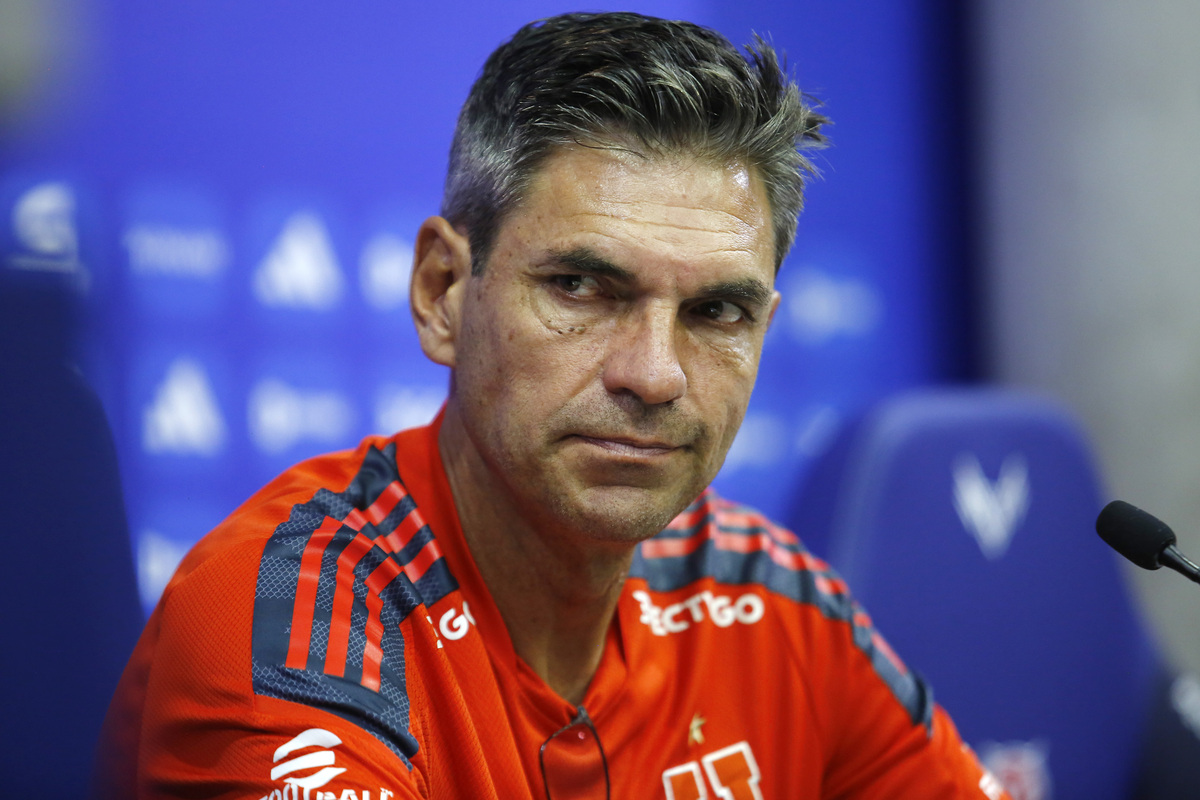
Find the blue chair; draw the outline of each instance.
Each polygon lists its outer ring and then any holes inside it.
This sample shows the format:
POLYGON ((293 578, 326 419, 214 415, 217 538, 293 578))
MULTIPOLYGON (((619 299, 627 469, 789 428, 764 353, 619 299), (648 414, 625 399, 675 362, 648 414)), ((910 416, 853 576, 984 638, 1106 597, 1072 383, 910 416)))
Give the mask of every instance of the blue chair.
POLYGON ((5 638, 0 648, 0 709, 4 710, 0 744, 0 797, 82 798, 88 787, 97 735, 114 688, 143 625, 113 437, 99 399, 67 361, 71 323, 70 301, 62 292, 5 275, 0 263, 0 447, 0 504, 7 516, 0 538, 6 556, 0 600, 5 638))
POLYGON ((1142 757, 1143 734, 1154 690, 1165 672, 1129 598, 1114 555, 1094 533, 1094 520, 1104 502, 1096 468, 1080 427, 1060 405, 1030 394, 991 388, 923 389, 886 401, 846 429, 811 481, 824 491, 804 493, 792 521, 802 536, 813 522, 832 560, 898 653, 930 682, 936 699, 949 710, 964 737, 1018 798, 1131 798, 1142 757))

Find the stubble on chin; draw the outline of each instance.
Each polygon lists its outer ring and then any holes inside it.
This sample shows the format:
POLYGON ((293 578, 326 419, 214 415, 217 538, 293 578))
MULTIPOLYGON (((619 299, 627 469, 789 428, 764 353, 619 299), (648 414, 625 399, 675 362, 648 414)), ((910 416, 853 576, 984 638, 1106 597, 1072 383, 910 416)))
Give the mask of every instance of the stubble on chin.
MULTIPOLYGON (((618 501, 579 502, 579 498, 557 494, 547 503, 552 516, 558 525, 573 530, 582 539, 614 545, 634 545, 659 533, 690 503, 694 496, 681 500, 673 498, 666 502, 661 498, 646 498, 642 500, 627 496, 618 501)), ((647 493, 651 490, 622 487, 619 492, 628 495, 636 493, 647 493)), ((613 489, 606 489, 606 493, 613 493, 613 489)))
POLYGON ((658 480, 650 473, 639 473, 636 469, 624 476, 605 474, 602 467, 593 472, 568 461, 560 461, 541 477, 538 503, 545 515, 544 522, 560 529, 572 529, 580 539, 617 545, 622 544, 632 545, 658 534, 701 493, 711 480, 709 465, 690 448, 685 448, 677 455, 685 464, 658 480))
POLYGON ((661 532, 704 488, 711 479, 704 454, 712 447, 709 426, 669 407, 626 409, 608 404, 560 409, 544 427, 551 462, 540 477, 542 502, 549 516, 560 525, 568 526, 591 540, 634 544, 661 532), (667 442, 680 448, 677 457, 686 461, 680 472, 656 477, 651 469, 612 467, 609 475, 602 465, 592 469, 572 462, 562 450, 571 449, 571 440, 581 436, 600 438, 628 437, 667 442))

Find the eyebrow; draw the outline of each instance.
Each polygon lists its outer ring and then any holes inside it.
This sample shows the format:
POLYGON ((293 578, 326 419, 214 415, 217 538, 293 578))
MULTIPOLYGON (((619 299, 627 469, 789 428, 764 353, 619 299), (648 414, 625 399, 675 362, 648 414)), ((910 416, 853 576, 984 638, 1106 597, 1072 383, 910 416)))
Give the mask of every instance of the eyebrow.
POLYGON ((591 275, 608 278, 613 280, 630 283, 634 281, 635 277, 633 273, 604 258, 589 248, 577 248, 567 251, 554 251, 550 253, 549 263, 556 266, 591 275))
POLYGON ((724 282, 705 287, 698 296, 708 298, 741 301, 743 305, 760 308, 769 304, 773 292, 759 280, 751 278, 739 280, 724 282))
MULTIPOLYGON (((624 283, 633 283, 636 279, 634 273, 608 260, 589 248, 584 247, 563 251, 552 251, 549 255, 548 264, 583 274, 597 276, 624 283)), ((694 297, 740 301, 747 306, 762 307, 770 303, 772 290, 760 280, 753 278, 746 278, 712 284, 702 287, 694 297)))

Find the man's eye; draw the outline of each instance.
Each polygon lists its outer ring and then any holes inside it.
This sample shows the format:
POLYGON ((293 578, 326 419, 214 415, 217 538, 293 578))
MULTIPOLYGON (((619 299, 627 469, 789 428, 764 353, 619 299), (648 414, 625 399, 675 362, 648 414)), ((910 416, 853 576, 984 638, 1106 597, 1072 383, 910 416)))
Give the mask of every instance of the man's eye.
POLYGON ((723 324, 730 324, 738 322, 749 317, 744 309, 730 301, 712 300, 700 304, 695 308, 696 313, 705 318, 723 324))
POLYGON ((583 275, 560 275, 554 277, 554 281, 558 288, 567 294, 577 297, 589 297, 597 295, 601 288, 599 283, 594 277, 583 275))

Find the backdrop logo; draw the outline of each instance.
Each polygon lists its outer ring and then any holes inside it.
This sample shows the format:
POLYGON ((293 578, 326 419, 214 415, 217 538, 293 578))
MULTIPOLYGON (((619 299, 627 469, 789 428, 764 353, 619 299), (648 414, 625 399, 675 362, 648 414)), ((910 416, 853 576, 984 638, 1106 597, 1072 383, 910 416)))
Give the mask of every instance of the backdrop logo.
POLYGON ((152 608, 157 602, 166 586, 188 549, 187 546, 170 539, 151 529, 145 529, 138 538, 137 549, 137 566, 139 593, 144 608, 152 608))
POLYGON ((974 454, 964 453, 957 458, 953 468, 954 496, 955 508, 966 530, 974 536, 987 559, 999 559, 1006 553, 1017 528, 1024 519, 1030 500, 1027 466, 1024 457, 1019 454, 1011 454, 1003 460, 998 478, 994 483, 987 478, 978 459, 974 454))
POLYGON ((214 279, 225 269, 229 261, 229 248, 223 235, 215 229, 193 229, 164 225, 138 224, 129 228, 123 238, 128 254, 130 267, 135 273, 165 275, 201 279, 214 279))
POLYGON ((74 193, 68 184, 60 182, 43 182, 32 187, 19 196, 14 204, 11 216, 12 231, 20 250, 9 257, 10 264, 16 268, 37 271, 64 273, 74 276, 82 283, 87 277, 78 258, 78 236, 75 215, 76 204, 74 193))
POLYGON ((156 389, 151 402, 143 411, 142 440, 144 450, 149 453, 169 453, 191 455, 213 456, 221 450, 226 438, 226 427, 206 372, 200 363, 190 358, 180 357, 171 363, 163 379, 156 389))
POLYGON ((272 454, 281 453, 305 438, 330 444, 340 443, 349 435, 353 420, 353 411, 349 401, 340 393, 324 391, 308 391, 294 388, 277 379, 267 378, 258 382, 251 391, 249 402, 249 426, 251 437, 262 451, 272 454))
POLYGON ((369 305, 380 311, 389 311, 398 309, 407 304, 413 257, 413 247, 407 240, 390 233, 379 233, 368 240, 363 249, 360 260, 360 278, 363 295, 369 305))
POLYGON ((256 298, 266 306, 329 310, 340 302, 344 289, 344 280, 326 228, 318 216, 310 212, 297 212, 287 220, 281 232, 255 273, 253 287, 256 298))
POLYGON ((386 383, 376 394, 374 424, 377 433, 388 434, 429 423, 438 412, 445 399, 446 393, 444 389, 412 387, 386 383))
POLYGON ((882 303, 875 288, 866 282, 854 279, 837 279, 816 270, 809 269, 800 273, 789 287, 785 300, 793 331, 800 340, 817 345, 837 336, 864 336, 876 328, 882 315, 882 303))

